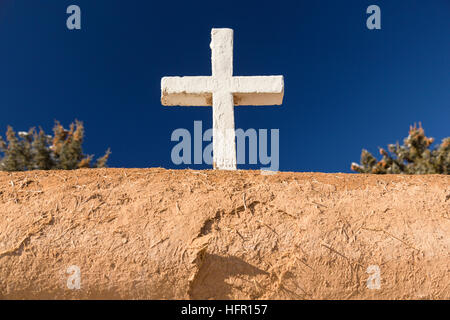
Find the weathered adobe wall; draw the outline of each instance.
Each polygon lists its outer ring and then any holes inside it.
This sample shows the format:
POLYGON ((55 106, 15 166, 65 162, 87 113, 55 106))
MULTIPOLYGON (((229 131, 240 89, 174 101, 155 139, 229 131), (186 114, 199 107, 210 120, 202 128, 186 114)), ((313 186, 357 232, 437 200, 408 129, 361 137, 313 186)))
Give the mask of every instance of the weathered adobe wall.
POLYGON ((268 177, 253 171, 228 172, 151 169, 98 169, 90 170, 13 173, 0 173, 0 298, 67 299, 71 298, 168 299, 450 299, 450 177, 434 175, 424 176, 303 173, 282 173, 268 177), (68 289, 68 267, 79 266, 81 273, 81 289, 68 289), (369 289, 367 268, 372 265, 380 267, 381 289, 369 289))

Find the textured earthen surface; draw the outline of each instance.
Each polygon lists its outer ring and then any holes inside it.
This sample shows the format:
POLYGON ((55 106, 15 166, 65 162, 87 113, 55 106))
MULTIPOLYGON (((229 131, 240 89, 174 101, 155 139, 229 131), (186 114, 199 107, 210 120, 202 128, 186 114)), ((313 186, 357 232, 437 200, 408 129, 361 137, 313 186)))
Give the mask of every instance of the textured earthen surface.
POLYGON ((267 177, 255 171, 203 171, 152 169, 94 169, 89 170, 12 173, 0 173, 0 297, 5 299, 22 298, 68 299, 72 298, 165 299, 450 299, 450 177, 434 175, 424 176, 303 173, 281 173, 267 177), (74 265, 81 269, 81 289, 69 290, 67 269, 74 265), (373 264, 380 267, 381 289, 369 289, 367 268, 373 264))

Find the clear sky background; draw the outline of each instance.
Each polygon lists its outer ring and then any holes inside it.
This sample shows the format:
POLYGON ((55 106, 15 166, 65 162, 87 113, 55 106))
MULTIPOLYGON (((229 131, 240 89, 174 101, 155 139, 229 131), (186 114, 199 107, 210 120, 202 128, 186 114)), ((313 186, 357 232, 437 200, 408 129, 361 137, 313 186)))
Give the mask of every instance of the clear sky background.
POLYGON ((86 130, 85 153, 101 156, 109 146, 112 151, 109 166, 114 167, 152 167, 205 169, 204 165, 176 166, 171 161, 171 149, 177 143, 169 141, 172 131, 179 127, 193 131, 193 120, 202 120, 205 128, 212 126, 212 110, 208 107, 163 107, 160 103, 160 80, 162 76, 210 75, 210 31, 212 27, 226 27, 234 29, 234 75, 285 75, 285 98, 282 106, 239 107, 235 109, 236 128, 280 128, 280 171, 350 172, 351 161, 358 162, 362 147, 378 154, 377 147, 400 141, 405 137, 411 124, 421 121, 427 134, 439 141, 450 134, 450 0, 379 0, 241 1, 229 0, 225 1, 59 0, 0 0, 0 131, 3 135, 8 124, 18 132, 39 125, 50 133, 56 118, 66 127, 75 119, 83 120, 86 130), (79 5, 82 11, 82 30, 70 32, 66 27, 66 8, 72 4, 79 5), (367 30, 366 25, 366 7, 376 3, 381 9, 381 30, 367 30))

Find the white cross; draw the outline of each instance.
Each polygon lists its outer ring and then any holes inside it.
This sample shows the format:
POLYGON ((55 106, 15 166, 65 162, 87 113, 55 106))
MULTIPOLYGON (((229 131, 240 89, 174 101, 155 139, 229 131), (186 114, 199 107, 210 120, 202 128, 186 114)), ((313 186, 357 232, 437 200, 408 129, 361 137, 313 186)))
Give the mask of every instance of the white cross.
POLYGON ((212 29, 211 33, 212 67, 212 76, 162 77, 161 82, 161 103, 166 106, 213 106, 213 163, 214 169, 236 170, 236 159, 234 109, 234 105, 281 105, 284 93, 284 83, 283 76, 257 76, 233 77, 233 29, 212 29))

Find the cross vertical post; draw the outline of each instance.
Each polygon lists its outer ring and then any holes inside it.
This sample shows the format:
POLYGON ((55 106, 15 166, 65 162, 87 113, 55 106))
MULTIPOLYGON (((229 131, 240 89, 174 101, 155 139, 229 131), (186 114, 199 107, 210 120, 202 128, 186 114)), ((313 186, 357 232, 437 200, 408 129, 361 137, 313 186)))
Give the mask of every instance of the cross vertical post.
POLYGON ((235 124, 234 119, 234 100, 233 95, 230 89, 233 73, 233 30, 229 29, 213 29, 211 33, 211 46, 212 54, 211 58, 212 66, 212 79, 214 83, 213 98, 213 167, 223 169, 236 170, 235 124))

